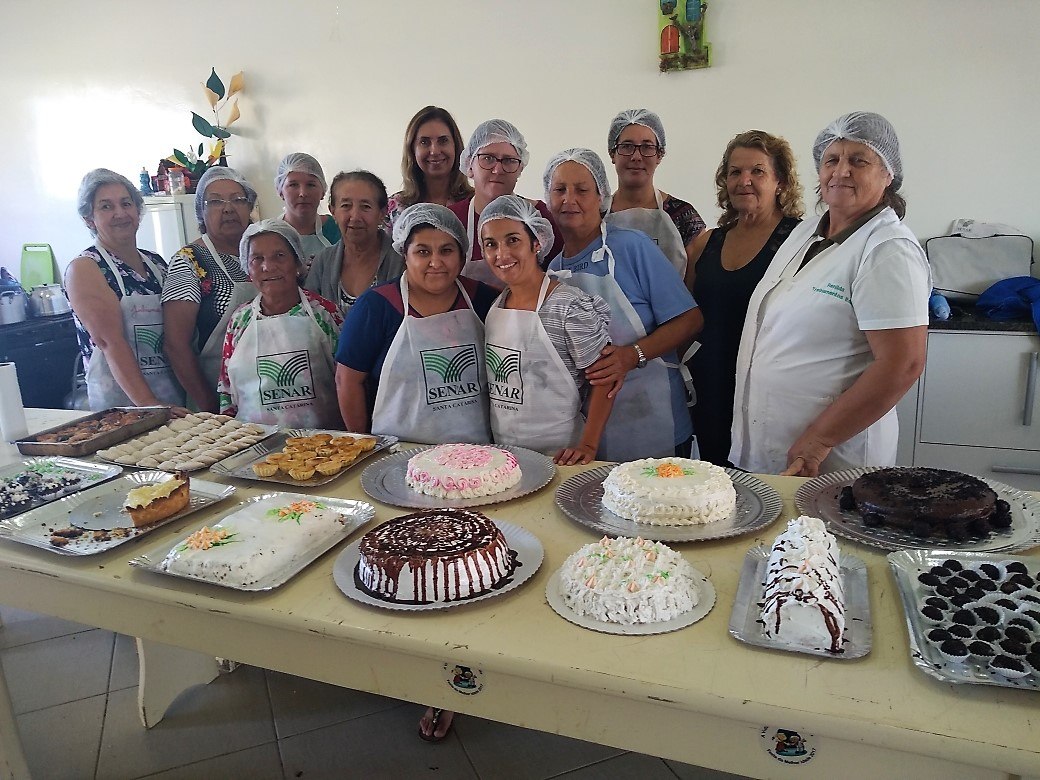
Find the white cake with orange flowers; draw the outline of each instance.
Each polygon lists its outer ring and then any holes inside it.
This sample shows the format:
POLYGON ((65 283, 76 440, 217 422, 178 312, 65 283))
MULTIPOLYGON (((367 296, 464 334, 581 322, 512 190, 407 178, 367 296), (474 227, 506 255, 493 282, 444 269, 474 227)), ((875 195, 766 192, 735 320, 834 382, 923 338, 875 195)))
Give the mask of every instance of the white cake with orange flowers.
POLYGON ((318 501, 307 500, 287 501, 283 494, 246 505, 211 527, 205 527, 193 533, 171 550, 160 565, 163 570, 240 589, 261 585, 289 570, 293 564, 333 537, 342 536, 345 517, 318 501))
POLYGON ((560 572, 561 598, 576 614, 605 622, 624 624, 656 623, 671 620, 693 609, 699 601, 699 590, 692 566, 680 555, 662 543, 638 538, 619 537, 614 539, 605 536, 597 542, 585 545, 565 560, 560 572))
POLYGON ((686 525, 714 523, 732 516, 736 505, 736 493, 731 479, 724 469, 707 462, 675 457, 657 459, 641 459, 621 464, 613 468, 604 480, 602 501, 604 508, 621 517, 639 523, 654 525, 686 525))

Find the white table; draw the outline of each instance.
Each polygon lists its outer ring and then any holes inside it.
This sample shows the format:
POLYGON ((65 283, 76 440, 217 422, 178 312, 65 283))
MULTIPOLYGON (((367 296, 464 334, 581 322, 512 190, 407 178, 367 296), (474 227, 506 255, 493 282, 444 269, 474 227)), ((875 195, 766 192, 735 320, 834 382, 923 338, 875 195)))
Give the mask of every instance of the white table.
MULTIPOLYGON (((719 596, 715 608, 703 621, 683 631, 652 637, 608 636, 576 627, 555 615, 544 601, 545 582, 571 551, 595 538, 595 533, 562 517, 552 502, 556 486, 579 468, 566 468, 540 493, 487 509, 493 517, 521 525, 536 534, 545 548, 545 563, 530 582, 504 597, 428 613, 402 613, 360 605, 345 598, 332 583, 333 551, 276 592, 249 594, 159 576, 128 566, 130 557, 168 547, 185 534, 230 511, 234 501, 262 491, 258 483, 236 481, 237 497, 103 555, 73 558, 7 542, 0 544, 0 599, 9 604, 141 637, 144 720, 154 722, 184 681, 204 681, 215 674, 214 655, 356 689, 442 706, 492 719, 758 777, 792 772, 765 751, 762 729, 782 727, 813 735, 814 756, 796 770, 804 777, 1006 778, 1010 775, 1040 775, 1040 696, 1034 692, 937 682, 912 666, 898 593, 882 553, 846 543, 867 565, 874 632, 872 653, 862 660, 844 661, 752 648, 729 637, 727 627, 742 561, 749 546, 771 542, 780 528, 778 523, 758 535, 679 547, 689 560, 712 580, 719 596), (455 663, 476 669, 482 686, 476 695, 461 695, 445 681, 455 663)), ((364 498, 356 471, 312 493, 364 498)), ((794 516, 793 495, 801 479, 766 477, 785 499, 783 517, 794 516)), ((377 521, 401 514, 403 510, 377 504, 377 521)))

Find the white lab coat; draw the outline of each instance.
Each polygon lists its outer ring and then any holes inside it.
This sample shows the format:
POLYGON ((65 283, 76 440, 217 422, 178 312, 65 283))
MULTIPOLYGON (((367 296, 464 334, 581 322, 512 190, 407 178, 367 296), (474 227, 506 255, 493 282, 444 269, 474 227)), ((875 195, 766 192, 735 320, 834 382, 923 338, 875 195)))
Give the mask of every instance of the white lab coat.
MULTIPOLYGON (((787 467, 787 450, 821 412, 852 385, 874 358, 864 331, 911 327, 928 324, 927 301, 932 284, 926 257, 915 236, 888 207, 839 245, 829 246, 798 271, 804 253, 813 242, 820 217, 802 222, 781 246, 751 298, 739 348, 730 459, 735 465, 756 473, 778 473, 787 467)), ((821 465, 820 473, 861 466, 894 464, 898 429, 894 408, 871 426, 834 448, 821 465)))

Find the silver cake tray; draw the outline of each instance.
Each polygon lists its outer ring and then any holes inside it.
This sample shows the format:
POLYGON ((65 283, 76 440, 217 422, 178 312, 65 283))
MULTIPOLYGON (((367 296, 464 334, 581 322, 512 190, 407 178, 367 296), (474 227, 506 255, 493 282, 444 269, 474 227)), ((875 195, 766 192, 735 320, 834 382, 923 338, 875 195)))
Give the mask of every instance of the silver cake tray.
POLYGON ((0 511, 0 530, 5 522, 28 512, 112 479, 122 473, 122 467, 104 464, 100 464, 59 456, 31 457, 20 460, 0 468, 0 479, 5 480, 13 478, 26 471, 33 470, 42 474, 59 473, 75 475, 81 480, 76 484, 50 494, 33 498, 26 506, 5 512, 0 511))
POLYGON ((729 633, 738 640, 755 646, 806 654, 838 660, 852 660, 866 656, 872 649, 872 628, 866 567, 864 562, 856 556, 841 551, 839 557, 839 564, 846 601, 846 623, 840 652, 834 653, 826 648, 809 648, 798 646, 767 636, 761 621, 760 612, 764 596, 764 584, 770 549, 756 545, 746 554, 729 624, 729 633))
POLYGON ((640 537, 654 541, 671 542, 706 541, 729 538, 759 531, 773 523, 779 516, 783 503, 778 493, 753 475, 735 469, 725 469, 733 482, 736 493, 736 509, 730 517, 713 523, 693 525, 654 525, 632 521, 612 513, 602 505, 603 481, 615 465, 604 465, 574 475, 558 487, 556 494, 556 504, 565 515, 577 522, 609 536, 640 537))
POLYGON ((446 499, 418 493, 408 486, 405 480, 408 460, 426 447, 394 453, 369 465, 362 474, 362 487, 369 496, 382 503, 400 507, 423 509, 456 508, 473 508, 508 501, 538 491, 551 481, 556 472, 556 467, 552 460, 543 454, 525 448, 506 445, 494 445, 502 449, 507 450, 515 456, 521 469, 521 479, 516 485, 500 493, 469 499, 446 499))
POLYGON ((651 623, 627 624, 605 622, 577 613, 564 601, 560 573, 559 569, 551 575, 546 587, 546 599, 553 610, 562 618, 580 627, 606 634, 640 636, 668 633, 685 628, 699 621, 709 614, 716 601, 717 595, 714 587, 708 578, 694 568, 693 574, 698 586, 698 602, 693 609, 670 620, 651 623))
POLYGON ((377 441, 376 446, 371 450, 361 453, 355 461, 337 473, 330 475, 317 474, 310 480, 296 480, 281 471, 270 477, 260 477, 252 469, 253 464, 264 459, 270 454, 282 451, 288 438, 310 436, 315 434, 324 433, 339 437, 361 438, 343 431, 312 429, 290 429, 281 431, 244 450, 229 456, 210 467, 212 472, 226 476, 257 481, 284 484, 299 487, 311 487, 320 486, 338 479, 375 454, 391 448, 398 443, 397 437, 381 435, 375 437, 377 441))
POLYGON ((140 528, 134 527, 129 517, 120 511, 128 492, 134 488, 171 478, 167 472, 149 470, 124 474, 121 478, 66 497, 12 519, 0 521, 0 537, 63 555, 92 555, 110 550, 220 501, 234 493, 234 487, 216 483, 191 479, 189 505, 177 514, 140 528), (96 521, 97 528, 70 539, 65 546, 57 546, 51 541, 54 531, 74 531, 76 519, 84 516, 96 521))
MULTIPOLYGON (((887 557, 902 599, 908 632, 911 658, 915 666, 933 678, 946 682, 979 684, 1040 691, 1040 673, 1032 673, 1018 679, 1011 679, 992 671, 970 656, 964 661, 955 661, 945 658, 926 634, 932 629, 943 625, 928 625, 919 611, 920 605, 930 589, 918 581, 917 576, 948 559, 956 559, 966 568, 986 563, 999 563, 1005 561, 1020 561, 1026 565, 1031 576, 1037 577, 1040 563, 1037 558, 1023 558, 999 554, 981 553, 950 549, 933 549, 929 550, 906 550, 890 553, 887 557)), ((1040 641, 1040 636, 1034 636, 1033 641, 1040 641)))
POLYGON ((356 572, 360 559, 360 539, 347 546, 337 559, 333 568, 333 577, 336 585, 349 599, 368 605, 388 610, 420 612, 458 607, 502 596, 520 587, 536 573, 542 563, 544 552, 541 544, 537 537, 529 531, 512 523, 495 520, 496 524, 502 532, 510 549, 516 553, 516 567, 508 582, 497 589, 469 599, 457 601, 422 604, 408 604, 389 601, 375 597, 359 586, 356 577, 356 572))
MULTIPOLYGON (((356 500, 288 493, 269 493, 253 497, 239 505, 237 512, 251 504, 274 499, 280 504, 303 500, 319 502, 345 516, 343 528, 321 539, 260 581, 243 586, 163 569, 161 564, 171 549, 167 544, 156 551, 139 556, 129 561, 131 565, 156 574, 208 584, 245 592, 269 591, 284 584, 345 539, 352 533, 375 516, 375 508, 366 502, 356 500)), ((181 539, 175 547, 183 544, 181 539)))
POLYGON ((795 503, 799 513, 821 518, 830 532, 845 539, 889 552, 905 549, 919 549, 940 546, 951 549, 977 552, 1006 553, 1027 550, 1040 544, 1040 500, 1026 492, 990 479, 980 478, 1011 506, 1012 524, 1010 528, 992 530, 986 537, 958 542, 943 536, 917 537, 907 530, 885 526, 872 527, 865 525, 859 512, 840 510, 839 499, 842 488, 853 483, 861 475, 877 470, 878 466, 843 470, 821 475, 802 484, 796 491, 795 503))

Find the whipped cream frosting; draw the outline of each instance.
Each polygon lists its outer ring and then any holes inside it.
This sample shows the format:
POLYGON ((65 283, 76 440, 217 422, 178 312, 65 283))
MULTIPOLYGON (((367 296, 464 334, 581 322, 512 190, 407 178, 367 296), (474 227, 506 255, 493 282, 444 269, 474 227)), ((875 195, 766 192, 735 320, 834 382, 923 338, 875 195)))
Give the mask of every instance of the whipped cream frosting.
POLYGON ((584 546, 567 558, 560 572, 561 595, 565 603, 577 614, 606 622, 624 624, 651 623, 667 621, 691 610, 698 603, 699 591, 692 567, 683 557, 662 543, 637 538, 619 537, 614 539, 604 536, 600 541, 584 546))
POLYGON ((688 525, 712 523, 729 517, 735 512, 736 494, 730 477, 722 468, 706 462, 676 457, 660 459, 641 459, 619 465, 610 472, 603 482, 603 506, 618 516, 640 523, 652 525, 688 525))
POLYGON ((521 469, 514 455, 507 450, 491 446, 468 444, 444 444, 424 450, 409 459, 406 471, 406 482, 413 491, 440 498, 471 498, 487 496, 502 492, 517 484, 521 477, 521 469))

